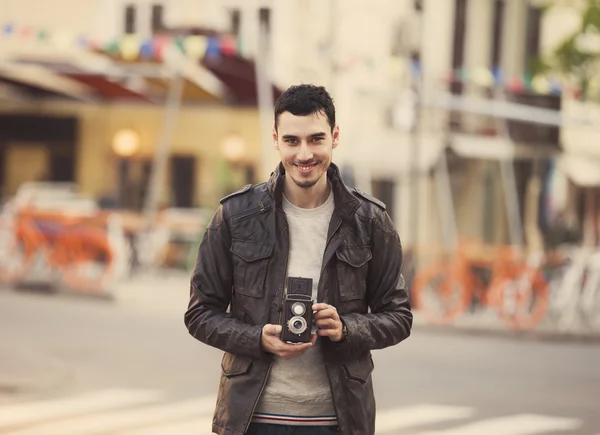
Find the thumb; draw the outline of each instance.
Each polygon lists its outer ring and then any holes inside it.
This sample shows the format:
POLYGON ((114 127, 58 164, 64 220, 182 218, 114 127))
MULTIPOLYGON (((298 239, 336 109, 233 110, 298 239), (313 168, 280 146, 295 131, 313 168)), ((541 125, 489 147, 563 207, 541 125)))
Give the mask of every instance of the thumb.
POLYGON ((267 323, 263 329, 264 333, 268 335, 276 335, 280 333, 282 328, 281 327, 280 325, 268 324, 267 323))

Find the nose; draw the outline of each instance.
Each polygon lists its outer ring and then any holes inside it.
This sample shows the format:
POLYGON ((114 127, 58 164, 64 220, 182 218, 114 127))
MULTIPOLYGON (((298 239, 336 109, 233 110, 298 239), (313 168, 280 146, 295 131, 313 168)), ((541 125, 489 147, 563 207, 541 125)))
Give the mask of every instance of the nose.
POLYGON ((299 161, 306 162, 312 160, 313 154, 309 147, 307 142, 306 141, 302 141, 297 157, 299 161))

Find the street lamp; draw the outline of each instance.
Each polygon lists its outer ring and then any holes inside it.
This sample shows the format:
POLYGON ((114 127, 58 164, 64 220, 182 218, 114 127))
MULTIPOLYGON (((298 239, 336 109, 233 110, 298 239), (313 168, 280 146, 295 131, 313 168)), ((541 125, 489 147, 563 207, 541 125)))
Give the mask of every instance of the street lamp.
POLYGON ((122 158, 127 158, 132 156, 138 151, 140 143, 140 139, 139 135, 135 130, 131 129, 122 129, 117 131, 113 137, 112 148, 116 155, 122 158))
POLYGON ((230 134, 224 138, 221 144, 221 151, 223 155, 228 162, 232 164, 236 164, 240 162, 245 156, 246 150, 246 143, 244 139, 241 135, 237 134, 230 134))
POLYGON ((112 147, 113 151, 117 157, 118 171, 118 190, 119 206, 124 208, 126 201, 126 189, 129 183, 129 159, 136 154, 140 146, 140 139, 139 135, 135 130, 126 128, 117 131, 113 137, 112 142, 112 147))
POLYGON ((226 136, 221 143, 221 152, 226 162, 227 167, 226 171, 229 175, 224 176, 227 178, 224 182, 231 187, 231 183, 236 183, 229 178, 234 175, 237 179, 237 174, 243 171, 244 184, 254 183, 254 168, 251 163, 245 162, 246 154, 247 144, 244 138, 239 134, 233 133, 226 136))

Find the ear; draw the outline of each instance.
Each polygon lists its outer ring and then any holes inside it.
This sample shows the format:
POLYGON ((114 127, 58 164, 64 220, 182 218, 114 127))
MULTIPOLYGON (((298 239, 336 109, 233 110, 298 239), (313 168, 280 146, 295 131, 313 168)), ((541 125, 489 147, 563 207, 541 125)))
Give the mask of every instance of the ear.
POLYGON ((272 136, 274 147, 275 149, 279 150, 278 139, 278 135, 277 131, 274 126, 272 129, 272 136))
POLYGON ((333 130, 332 135, 332 140, 333 138, 332 144, 332 148, 336 148, 339 144, 339 138, 340 132, 339 125, 336 124, 333 130))

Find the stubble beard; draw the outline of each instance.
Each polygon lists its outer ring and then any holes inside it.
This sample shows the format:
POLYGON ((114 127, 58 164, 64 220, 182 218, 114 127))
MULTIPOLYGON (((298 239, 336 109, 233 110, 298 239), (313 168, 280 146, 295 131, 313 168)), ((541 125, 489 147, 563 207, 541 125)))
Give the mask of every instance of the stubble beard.
POLYGON ((293 179, 294 183, 299 187, 304 189, 308 189, 312 187, 317 183, 319 179, 315 180, 300 181, 293 179))

